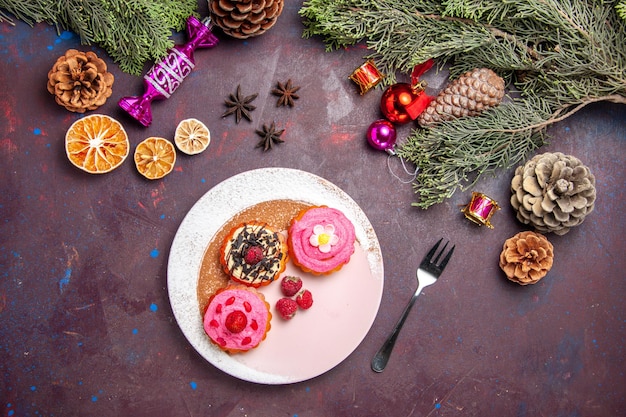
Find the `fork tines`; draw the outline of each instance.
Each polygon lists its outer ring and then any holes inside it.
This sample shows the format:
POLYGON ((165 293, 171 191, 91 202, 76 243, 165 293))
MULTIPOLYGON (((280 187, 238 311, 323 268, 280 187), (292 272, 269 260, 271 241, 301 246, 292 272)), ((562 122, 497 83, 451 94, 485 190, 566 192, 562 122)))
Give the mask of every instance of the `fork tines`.
POLYGON ((432 266, 436 266, 438 269, 443 270, 449 261, 452 255, 456 245, 453 245, 444 258, 440 261, 441 256, 445 253, 449 242, 445 243, 439 252, 436 258, 433 258, 437 252, 440 245, 444 238, 440 238, 438 242, 433 246, 424 259, 423 264, 428 263, 432 266))

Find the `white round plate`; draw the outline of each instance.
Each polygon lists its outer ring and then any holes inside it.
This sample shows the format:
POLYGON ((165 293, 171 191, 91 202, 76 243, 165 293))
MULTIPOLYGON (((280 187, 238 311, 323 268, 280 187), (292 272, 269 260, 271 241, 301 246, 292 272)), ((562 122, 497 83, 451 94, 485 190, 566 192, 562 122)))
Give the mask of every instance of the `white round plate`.
POLYGON ((283 168, 263 168, 242 173, 228 179, 215 186, 199 199, 184 218, 173 241, 168 263, 167 280, 169 296, 175 318, 183 333, 193 347, 209 362, 226 373, 243 380, 266 384, 285 384, 298 382, 319 376, 339 364, 355 350, 367 334, 376 316, 381 301, 384 281, 382 255, 375 231, 366 216, 353 199, 332 183, 320 177, 303 171, 283 168), (260 289, 272 307, 271 328, 265 340, 256 348, 244 353, 227 354, 212 344, 204 332, 197 297, 197 284, 204 253, 213 236, 235 215, 249 207, 263 201, 287 199, 305 202, 314 205, 324 205, 341 210, 354 224, 357 238, 356 249, 349 262, 339 271, 326 276, 315 276, 304 273, 289 262, 285 274, 298 275, 313 295, 314 305, 308 310, 301 310, 289 321, 283 320, 274 310, 274 304, 281 296, 278 283, 274 283, 260 289))

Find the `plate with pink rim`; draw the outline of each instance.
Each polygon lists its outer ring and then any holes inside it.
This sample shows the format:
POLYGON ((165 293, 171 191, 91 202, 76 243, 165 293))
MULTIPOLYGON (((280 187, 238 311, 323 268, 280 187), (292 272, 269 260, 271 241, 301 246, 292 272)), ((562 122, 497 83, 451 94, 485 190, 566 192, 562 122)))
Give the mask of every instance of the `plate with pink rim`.
POLYGON ((217 368, 239 379, 262 384, 286 384, 299 382, 319 376, 343 362, 361 343, 369 331, 379 309, 384 281, 382 253, 374 229, 363 211, 351 197, 331 182, 308 172, 285 168, 262 168, 235 175, 214 186, 197 201, 184 218, 173 240, 168 261, 167 274, 168 293, 175 318, 183 334, 198 353, 217 368), (324 205, 341 210, 354 225, 356 233, 355 251, 349 262, 338 271, 326 276, 315 276, 304 272, 290 262, 283 275, 299 275, 314 295, 314 304, 309 310, 298 312, 294 318, 288 321, 281 319, 274 309, 275 302, 282 296, 277 282, 260 288, 272 309, 271 328, 265 340, 256 348, 244 353, 228 354, 216 347, 204 332, 197 295, 199 273, 206 248, 214 235, 235 215, 258 203, 283 199, 299 201, 313 205, 324 205))

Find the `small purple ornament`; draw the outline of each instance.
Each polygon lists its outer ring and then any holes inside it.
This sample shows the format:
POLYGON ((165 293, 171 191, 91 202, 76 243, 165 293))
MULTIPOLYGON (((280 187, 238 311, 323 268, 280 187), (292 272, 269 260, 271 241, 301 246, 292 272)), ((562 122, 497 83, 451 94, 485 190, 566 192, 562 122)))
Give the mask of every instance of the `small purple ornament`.
POLYGON ((387 120, 380 119, 373 122, 369 127, 367 131, 367 139, 369 144, 375 149, 384 151, 391 155, 395 155, 394 147, 396 142, 396 130, 394 125, 387 120))
POLYGON ((118 105, 146 127, 150 125, 152 121, 150 105, 152 101, 166 99, 170 97, 195 66, 194 51, 198 48, 211 48, 218 44, 219 40, 211 31, 210 18, 205 18, 202 22, 191 15, 187 20, 187 28, 188 42, 183 45, 177 45, 170 49, 167 56, 156 62, 150 70, 144 77, 144 94, 140 97, 124 97, 119 100, 118 105))

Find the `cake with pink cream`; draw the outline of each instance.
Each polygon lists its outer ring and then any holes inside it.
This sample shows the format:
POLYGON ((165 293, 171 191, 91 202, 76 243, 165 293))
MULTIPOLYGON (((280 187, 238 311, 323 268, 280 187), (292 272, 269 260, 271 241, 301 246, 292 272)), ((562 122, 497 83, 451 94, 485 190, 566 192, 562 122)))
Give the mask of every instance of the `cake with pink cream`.
POLYGON ((203 327, 210 340, 221 349, 230 353, 246 352, 258 346, 265 338, 267 333, 270 329, 270 323, 272 316, 269 305, 265 300, 265 296, 254 288, 240 284, 231 284, 219 290, 210 298, 203 320, 203 327))
POLYGON ((350 259, 355 250, 355 229, 353 224, 340 210, 324 206, 315 206, 303 210, 292 219, 288 232, 288 241, 289 253, 295 265, 299 266, 303 270, 318 275, 329 274, 342 268, 350 259))

